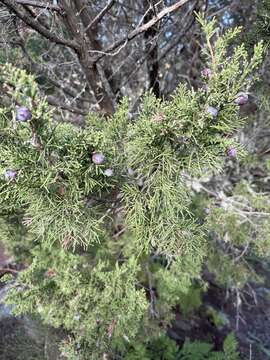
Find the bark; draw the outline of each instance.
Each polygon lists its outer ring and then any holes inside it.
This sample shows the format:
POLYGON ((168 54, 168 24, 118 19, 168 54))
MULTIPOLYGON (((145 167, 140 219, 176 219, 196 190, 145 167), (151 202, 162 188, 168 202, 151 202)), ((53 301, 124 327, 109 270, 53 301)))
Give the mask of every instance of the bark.
POLYGON ((114 99, 107 92, 104 86, 103 86, 101 77, 98 71, 97 64, 94 63, 89 50, 91 50, 92 46, 96 46, 95 40, 91 28, 86 33, 86 37, 84 32, 85 24, 89 24, 92 20, 88 16, 88 14, 85 10, 85 4, 81 1, 74 0, 74 8, 69 0, 61 0, 60 2, 65 14, 64 21, 70 33, 79 44, 79 49, 77 52, 78 59, 86 78, 89 88, 91 89, 99 107, 100 111, 106 115, 112 114, 114 111, 114 99), (84 26, 80 26, 80 18, 84 26))
MULTIPOLYGON (((160 97, 159 74, 158 50, 158 42, 159 25, 155 23, 155 25, 147 29, 144 34, 145 42, 146 46, 147 62, 147 68, 149 80, 149 86, 152 90, 156 97, 160 97)), ((151 4, 149 0, 143 0, 143 5, 146 15, 144 18, 144 24, 147 24, 155 16, 155 12, 153 8, 149 9, 149 7, 151 4)))

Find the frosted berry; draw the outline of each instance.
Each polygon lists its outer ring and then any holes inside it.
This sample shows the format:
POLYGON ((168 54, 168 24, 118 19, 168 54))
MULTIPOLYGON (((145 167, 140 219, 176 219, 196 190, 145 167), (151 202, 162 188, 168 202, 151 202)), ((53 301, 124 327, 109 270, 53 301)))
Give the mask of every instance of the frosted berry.
POLYGON ((143 187, 144 183, 144 182, 143 178, 139 178, 137 181, 137 183, 139 187, 143 187))
POLYGON ((208 106, 207 109, 207 113, 213 117, 213 118, 217 117, 218 113, 218 109, 214 108, 216 107, 208 106))
POLYGON ((99 165, 103 163, 105 159, 105 156, 101 153, 94 153, 92 156, 92 160, 94 164, 99 165))
POLYGON ((104 173, 105 176, 109 177, 113 176, 114 172, 113 169, 109 168, 105 170, 104 173))
POLYGON ((237 95, 237 96, 234 101, 235 104, 240 106, 245 104, 247 103, 249 98, 248 95, 248 94, 242 92, 238 94, 237 95))
POLYGON ((212 74, 211 70, 208 68, 204 68, 201 72, 202 77, 206 78, 210 78, 212 74))
POLYGON ((79 321, 81 317, 80 314, 75 314, 74 316, 74 320, 77 321, 79 321))
POLYGON ((231 147, 232 148, 228 148, 226 152, 227 156, 233 158, 237 156, 237 151, 236 149, 231 147))
POLYGON ((5 170, 4 175, 5 179, 8 181, 14 181, 16 179, 17 175, 17 171, 15 170, 7 169, 9 170, 5 170))
POLYGON ((133 176, 135 172, 134 171, 132 168, 128 168, 128 174, 131 176, 133 176))
POLYGON ((32 117, 32 115, 29 109, 25 107, 18 107, 16 110, 16 120, 20 122, 24 122, 30 120, 32 117))

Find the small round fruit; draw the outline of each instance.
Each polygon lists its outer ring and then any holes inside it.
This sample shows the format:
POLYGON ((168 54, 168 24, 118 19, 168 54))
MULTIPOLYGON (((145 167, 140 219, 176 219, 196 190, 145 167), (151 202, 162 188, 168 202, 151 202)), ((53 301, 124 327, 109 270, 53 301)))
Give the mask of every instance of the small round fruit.
POLYGON ((247 94, 243 92, 239 93, 238 92, 237 96, 234 101, 235 104, 240 106, 246 104, 248 102, 249 98, 248 94, 247 94))
POLYGON ((207 68, 204 68, 201 72, 202 77, 206 78, 210 78, 212 74, 211 69, 207 68))
POLYGON ((218 109, 216 109, 216 108, 212 106, 208 106, 206 111, 208 111, 206 112, 214 118, 216 118, 218 114, 218 109))
POLYGON ((15 180, 17 176, 17 172, 16 170, 8 169, 6 171, 5 169, 4 176, 7 181, 13 181, 15 180))
POLYGON ((113 169, 109 168, 105 170, 104 173, 105 176, 109 177, 113 176, 114 172, 113 169))
POLYGON ((137 184, 139 187, 143 187, 144 185, 144 180, 142 177, 137 180, 137 184))
POLYGON ((231 147, 232 148, 228 148, 226 152, 227 156, 233 158, 235 158, 237 155, 237 150, 235 148, 231 147))
POLYGON ((94 164, 99 165, 103 163, 105 159, 105 156, 101 153, 95 153, 93 154, 92 155, 92 160, 94 164))
POLYGON ((25 107, 18 107, 16 110, 16 120, 19 122, 25 122, 31 119, 32 117, 32 115, 29 109, 25 107))
POLYGON ((130 176, 134 176, 135 172, 132 168, 128 168, 128 175, 130 176))

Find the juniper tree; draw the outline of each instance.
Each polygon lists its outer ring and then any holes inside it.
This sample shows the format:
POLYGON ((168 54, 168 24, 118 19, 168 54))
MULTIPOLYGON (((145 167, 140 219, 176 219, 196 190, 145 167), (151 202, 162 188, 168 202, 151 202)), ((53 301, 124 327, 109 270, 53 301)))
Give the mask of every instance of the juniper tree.
MULTIPOLYGON (((189 292, 196 286, 203 288, 202 267, 207 258, 217 258, 220 247, 215 238, 207 236, 211 229, 220 234, 224 229, 213 227, 212 214, 201 222, 194 208, 194 200, 189 183, 207 172, 220 173, 227 159, 245 157, 246 151, 233 135, 245 122, 239 115, 239 109, 254 78, 254 74, 262 59, 263 43, 257 44, 250 60, 244 45, 236 46, 231 54, 227 53, 228 44, 241 32, 239 28, 229 30, 224 34, 219 34, 214 21, 208 22, 199 17, 205 36, 206 45, 203 51, 206 63, 202 76, 205 85, 197 91, 181 84, 168 101, 157 99, 151 92, 144 95, 140 111, 136 119, 130 119, 128 99, 122 99, 115 113, 108 117, 90 113, 83 128, 58 121, 32 75, 9 64, 1 66, 0 82, 6 95, 1 106, 0 159, 1 236, 12 250, 24 252, 29 266, 18 275, 7 300, 16 305, 14 313, 38 315, 46 324, 65 329, 69 335, 63 345, 63 353, 70 359, 94 359, 129 356, 136 346, 150 343, 162 335, 173 318, 172 307, 184 304, 189 292)), ((192 358, 194 354, 187 344, 182 350, 183 358, 192 358)), ((211 346, 204 348, 203 356, 211 356, 211 346)), ((231 238, 232 245, 239 246, 242 240, 231 238)), ((263 252, 260 244, 254 244, 255 251, 263 252)), ((225 218, 229 216, 226 211, 216 215, 225 218)), ((262 246, 268 246, 268 241, 262 241, 262 246)), ((262 201, 261 208, 268 206, 262 201)))

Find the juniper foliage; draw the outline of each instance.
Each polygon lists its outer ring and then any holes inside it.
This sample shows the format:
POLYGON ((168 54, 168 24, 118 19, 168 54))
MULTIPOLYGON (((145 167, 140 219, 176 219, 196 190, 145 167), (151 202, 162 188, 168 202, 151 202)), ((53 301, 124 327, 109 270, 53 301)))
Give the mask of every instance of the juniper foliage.
MULTIPOLYGON (((127 355, 134 344, 145 344, 165 331, 172 318, 171 307, 184 304, 189 293, 205 286, 201 278, 201 269, 208 251, 216 251, 217 244, 207 237, 212 222, 200 222, 192 208, 193 198, 189 185, 189 177, 199 177, 207 171, 222 172, 228 149, 235 148, 238 158, 245 156, 245 149, 232 137, 245 121, 239 117, 239 107, 233 102, 239 91, 247 91, 254 78, 254 72, 260 64, 264 48, 262 43, 257 44, 250 59, 243 45, 237 46, 230 55, 225 50, 239 32, 238 28, 217 36, 215 21, 207 22, 198 16, 207 40, 204 55, 212 76, 204 79, 206 85, 197 91, 180 84, 169 101, 161 101, 150 93, 145 94, 137 120, 130 120, 128 100, 123 99, 115 113, 107 119, 90 113, 83 128, 56 121, 44 95, 40 92, 33 76, 8 64, 1 66, 0 81, 6 94, 0 109, 0 171, 3 175, 8 168, 16 172, 16 178, 8 180, 4 175, 0 180, 1 218, 1 235, 12 249, 24 248, 30 261, 28 268, 19 275, 7 300, 15 305, 16 314, 29 313, 37 315, 48 324, 66 329, 70 336, 63 345, 63 353, 70 359, 98 359, 102 356, 127 355), (33 117, 27 122, 16 122, 16 106, 28 107, 33 117), (22 236, 18 238, 17 232, 9 230, 12 217, 18 220, 22 236), (97 165, 91 160, 94 153, 102 153, 105 161, 97 165), (217 110, 217 117, 209 111, 209 106, 217 110)), ((182 350, 182 359, 192 359, 192 351, 187 343, 182 350)))

